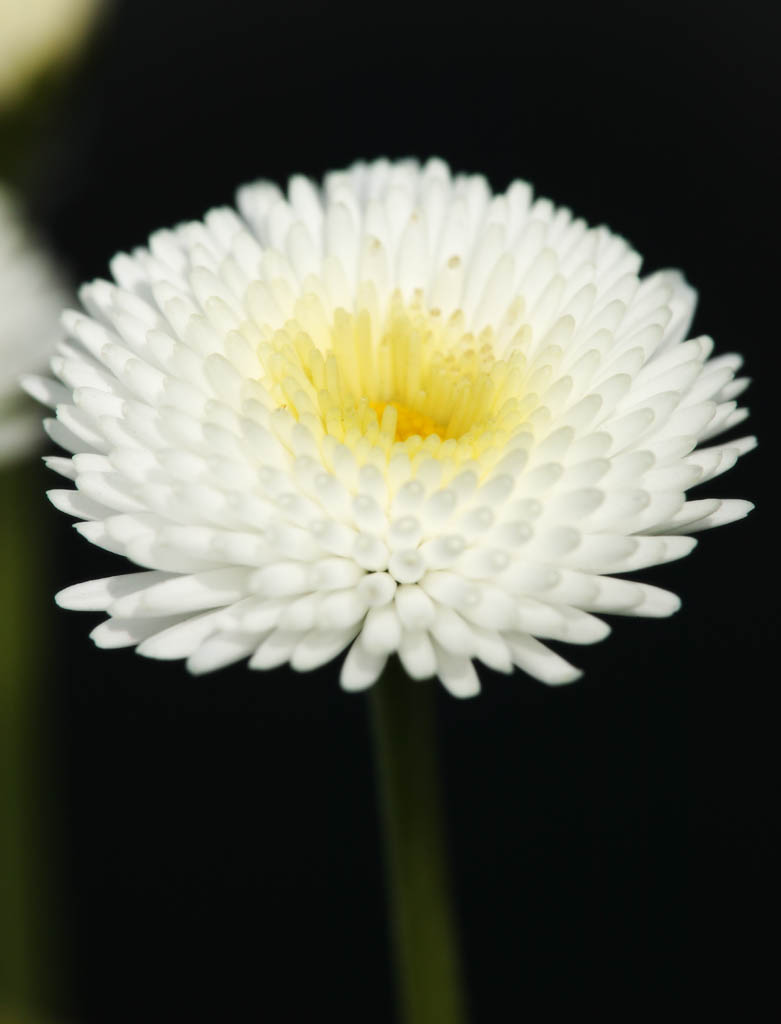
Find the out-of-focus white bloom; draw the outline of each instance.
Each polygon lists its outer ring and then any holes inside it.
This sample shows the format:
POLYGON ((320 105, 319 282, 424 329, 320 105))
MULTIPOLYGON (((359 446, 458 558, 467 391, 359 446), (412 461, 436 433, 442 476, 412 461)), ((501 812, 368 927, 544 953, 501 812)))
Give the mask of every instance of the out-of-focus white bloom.
POLYGON ((436 676, 457 696, 479 691, 473 658, 506 673, 517 666, 546 683, 566 683, 579 673, 541 640, 593 644, 610 631, 595 613, 667 616, 679 607, 678 597, 656 587, 614 576, 682 557, 696 544, 689 534, 745 516, 749 502, 702 497, 688 502, 684 491, 725 471, 755 442, 747 438, 698 447, 743 420, 736 354, 711 358, 711 339, 686 340, 696 295, 675 270, 640 278, 640 256, 603 226, 593 229, 519 182, 495 197, 482 176, 453 176, 444 162, 380 161, 327 175, 322 187, 295 176, 286 195, 265 181, 240 189, 239 209, 213 209, 204 221, 153 234, 148 246, 113 259, 114 283, 95 281, 81 291, 86 311, 66 314, 67 334, 52 365, 61 382, 31 381, 30 390, 58 411, 48 431, 73 457, 51 459, 51 466, 76 485, 49 495, 88 539, 147 570, 72 586, 57 596, 62 607, 109 612, 92 636, 100 647, 138 646, 139 653, 162 659, 186 658, 193 673, 209 671, 247 657, 251 668, 314 669, 349 647, 340 682, 350 691, 372 685, 394 651, 413 678, 436 676))
POLYGON ((103 0, 0 0, 0 111, 13 104, 42 71, 68 57, 83 40, 103 0))
POLYGON ((42 437, 40 418, 19 387, 19 375, 44 369, 53 351, 56 339, 61 335, 60 314, 71 299, 64 287, 57 269, 45 251, 37 245, 23 219, 18 203, 8 191, 0 185, 0 467, 26 454, 42 437))

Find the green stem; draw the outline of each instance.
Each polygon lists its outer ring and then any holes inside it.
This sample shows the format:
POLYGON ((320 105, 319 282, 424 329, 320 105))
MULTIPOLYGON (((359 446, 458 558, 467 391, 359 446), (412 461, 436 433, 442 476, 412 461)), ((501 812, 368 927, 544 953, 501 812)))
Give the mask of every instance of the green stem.
POLYGON ((438 775, 434 683, 411 681, 394 659, 372 690, 372 711, 380 801, 387 856, 390 913, 396 960, 400 1014, 403 1024, 465 1024, 466 1018, 454 914, 452 910, 438 775))
POLYGON ((36 812, 40 796, 37 774, 41 752, 36 746, 37 706, 40 695, 37 686, 41 644, 37 591, 41 567, 36 520, 31 504, 31 466, 0 471, 0 1014, 29 1012, 42 997, 42 979, 36 950, 44 936, 35 928, 36 904, 40 899, 36 833, 36 812))

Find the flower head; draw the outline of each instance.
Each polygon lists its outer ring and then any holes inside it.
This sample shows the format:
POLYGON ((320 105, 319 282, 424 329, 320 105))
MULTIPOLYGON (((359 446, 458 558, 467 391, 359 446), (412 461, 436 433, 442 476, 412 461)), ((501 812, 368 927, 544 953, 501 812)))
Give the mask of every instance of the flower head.
POLYGON ((42 437, 39 417, 19 388, 19 374, 43 370, 54 348, 55 339, 60 335, 60 313, 68 298, 57 269, 47 253, 35 242, 13 195, 0 184, 0 467, 26 454, 42 437))
POLYGON ((688 502, 684 491, 728 469, 753 439, 697 447, 742 420, 738 355, 710 358, 711 339, 685 340, 696 296, 677 271, 640 278, 640 256, 603 226, 593 229, 519 182, 495 197, 482 176, 453 176, 444 162, 378 161, 327 175, 321 188, 301 176, 291 179, 287 195, 265 181, 239 190, 238 209, 213 209, 202 221, 152 235, 148 246, 112 260, 113 283, 98 280, 82 289, 85 312, 65 314, 67 333, 52 366, 63 384, 36 382, 34 389, 58 408, 49 434, 75 455, 50 461, 76 488, 51 492, 55 505, 82 520, 76 527, 90 541, 137 562, 142 571, 69 587, 57 598, 64 607, 109 612, 92 636, 100 647, 131 646, 154 658, 186 658, 192 672, 205 672, 247 657, 251 668, 314 669, 349 648, 340 676, 347 690, 370 686, 394 651, 413 677, 437 676, 452 693, 465 697, 479 691, 474 659, 507 673, 517 666, 549 684, 573 680, 579 673, 542 640, 594 643, 610 631, 596 613, 665 616, 678 609, 678 598, 662 589, 613 576, 681 557, 695 546, 690 533, 745 516, 748 502, 704 498, 688 502))

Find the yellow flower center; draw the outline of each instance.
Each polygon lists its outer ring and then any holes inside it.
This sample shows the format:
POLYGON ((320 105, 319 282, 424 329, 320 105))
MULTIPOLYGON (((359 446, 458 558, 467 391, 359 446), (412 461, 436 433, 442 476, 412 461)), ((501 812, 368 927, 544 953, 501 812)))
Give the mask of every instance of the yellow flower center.
POLYGON ((412 457, 422 448, 433 456, 467 459, 479 456, 487 447, 510 437, 537 405, 537 395, 523 394, 527 368, 521 349, 529 328, 505 330, 501 340, 507 355, 498 359, 496 351, 497 332, 490 326, 476 336, 464 329, 465 316, 460 310, 444 321, 438 310, 425 310, 420 299, 406 305, 396 292, 384 317, 378 311, 375 290, 369 286, 359 298, 354 315, 338 308, 331 323, 318 296, 309 293, 297 302, 294 317, 278 330, 261 324, 257 350, 263 370, 263 383, 277 408, 285 408, 318 437, 326 434, 352 447, 360 443, 382 447, 389 457, 402 450, 412 457))
POLYGON ((443 439, 446 435, 446 426, 436 422, 429 416, 396 401, 370 401, 369 404, 376 414, 378 421, 381 426, 385 410, 390 407, 389 416, 395 416, 395 440, 404 441, 411 437, 416 436, 424 438, 435 435, 443 439))

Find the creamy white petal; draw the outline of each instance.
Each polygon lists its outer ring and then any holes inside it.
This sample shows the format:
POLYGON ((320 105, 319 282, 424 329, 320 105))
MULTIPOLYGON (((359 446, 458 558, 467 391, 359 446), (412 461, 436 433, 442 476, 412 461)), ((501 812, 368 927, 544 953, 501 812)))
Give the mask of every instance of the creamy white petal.
POLYGON ((176 618, 152 619, 121 619, 112 617, 106 620, 93 629, 89 636, 100 649, 114 649, 138 645, 139 653, 143 653, 140 649, 141 644, 149 637, 174 625, 180 620, 176 618))
POLYGON ((454 697, 465 698, 475 696, 480 692, 480 684, 472 659, 467 655, 460 655, 449 648, 444 647, 435 641, 434 645, 437 659, 437 674, 445 687, 454 697))
POLYGON ((194 654, 200 647, 218 628, 219 613, 210 612, 204 615, 184 618, 165 629, 157 630, 138 645, 138 653, 152 658, 168 660, 186 658, 194 654))
POLYGON ((387 654, 371 652, 361 643, 360 638, 351 645, 342 667, 340 675, 340 683, 343 689, 353 692, 368 688, 379 678, 387 660, 387 654))
POLYGON ((550 685, 572 682, 582 674, 567 662, 529 634, 507 633, 506 640, 515 664, 531 675, 550 685))
POLYGON ((437 670, 437 656, 430 636, 424 629, 405 629, 401 637, 398 648, 398 654, 402 665, 409 676, 414 679, 424 679, 434 676, 437 670))

